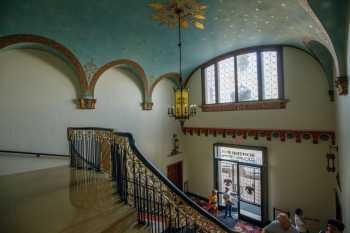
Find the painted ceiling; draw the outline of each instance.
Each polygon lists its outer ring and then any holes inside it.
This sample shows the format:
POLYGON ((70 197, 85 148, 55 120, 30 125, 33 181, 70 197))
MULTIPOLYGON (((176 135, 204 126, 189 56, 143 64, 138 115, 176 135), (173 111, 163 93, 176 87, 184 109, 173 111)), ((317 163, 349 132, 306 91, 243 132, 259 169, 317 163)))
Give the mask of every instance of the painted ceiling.
MULTIPOLYGON (((2 12, 0 16, 0 36, 15 34, 32 34, 44 36, 57 41, 71 50, 78 58, 83 65, 92 60, 98 67, 113 60, 125 58, 133 60, 143 67, 148 78, 154 81, 161 75, 165 73, 178 71, 177 31, 166 27, 151 19, 153 11, 146 4, 156 1, 142 0, 88 0, 1 0, 2 12)), ((328 67, 332 61, 331 55, 316 46, 310 48, 304 44, 305 38, 324 38, 324 33, 320 25, 301 4, 304 0, 203 0, 208 6, 205 23, 205 30, 199 30, 192 27, 183 30, 183 58, 184 76, 187 77, 195 68, 214 57, 227 52, 246 47, 270 44, 287 44, 310 50, 328 67)), ((328 32, 338 57, 341 61, 345 60, 345 48, 346 28, 345 21, 347 0, 310 0, 310 5, 328 32)))

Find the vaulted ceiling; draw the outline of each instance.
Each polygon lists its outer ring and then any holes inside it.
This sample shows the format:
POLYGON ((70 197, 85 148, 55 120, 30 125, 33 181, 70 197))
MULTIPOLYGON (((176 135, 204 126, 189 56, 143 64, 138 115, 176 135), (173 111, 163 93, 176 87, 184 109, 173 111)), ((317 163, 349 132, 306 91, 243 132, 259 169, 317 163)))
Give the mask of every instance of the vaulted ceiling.
MULTIPOLYGON (((164 73, 178 71, 177 31, 166 27, 151 19, 152 11, 147 5, 152 1, 146 0, 49 0, 1 0, 2 12, 0 16, 0 36, 22 33, 40 35, 56 40, 72 51, 84 65, 92 59, 96 65, 101 66, 113 60, 124 58, 133 60, 143 67, 148 78, 154 81, 164 73)), ((335 56, 338 60, 338 75, 344 74, 342 62, 345 62, 345 52, 346 26, 345 21, 347 0, 274 0, 203 0, 202 2, 208 5, 204 30, 189 28, 183 30, 184 66, 185 76, 189 75, 196 67, 216 56, 227 52, 246 47, 271 44, 288 44, 307 50, 316 56, 331 76, 335 56)))

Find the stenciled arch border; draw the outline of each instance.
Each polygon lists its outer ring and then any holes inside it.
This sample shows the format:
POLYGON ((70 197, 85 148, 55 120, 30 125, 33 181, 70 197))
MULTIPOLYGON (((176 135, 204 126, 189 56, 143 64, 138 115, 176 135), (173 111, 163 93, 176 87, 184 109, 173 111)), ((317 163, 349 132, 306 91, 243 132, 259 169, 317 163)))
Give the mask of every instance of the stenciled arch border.
POLYGON ((143 86, 142 87, 143 103, 142 103, 144 111, 145 110, 151 110, 153 105, 154 104, 150 102, 151 98, 151 95, 149 87, 149 81, 142 66, 140 65, 136 62, 129 59, 117 59, 119 60, 114 60, 104 65, 97 69, 92 78, 87 90, 93 98, 96 85, 98 81, 106 71, 112 68, 119 67, 124 67, 131 71, 134 76, 142 81, 143 86))
POLYGON ((305 37, 304 39, 304 43, 308 43, 306 42, 311 40, 319 42, 319 43, 324 45, 329 51, 332 56, 334 66, 335 74, 337 77, 341 75, 345 72, 345 67, 341 67, 339 61, 337 54, 331 39, 327 31, 314 11, 307 0, 298 0, 298 1, 300 5, 305 11, 315 22, 321 34, 322 35, 318 38, 311 38, 305 37))
POLYGON ((169 79, 176 85, 178 85, 179 79, 179 74, 175 72, 172 72, 161 75, 158 79, 155 80, 152 86, 150 86, 150 81, 141 65, 134 61, 129 59, 120 59, 114 60, 97 68, 92 77, 90 82, 88 81, 86 73, 83 66, 75 55, 66 47, 54 40, 43 36, 28 34, 14 34, 0 37, 0 50, 18 48, 30 48, 37 49, 34 45, 40 46, 40 50, 41 48, 63 60, 74 70, 79 80, 79 89, 80 93, 79 106, 82 109, 95 109, 96 105, 96 99, 94 99, 94 91, 98 80, 100 79, 104 72, 113 67, 122 67, 128 69, 134 76, 142 81, 143 110, 152 110, 153 105, 152 98, 153 91, 156 85, 163 79, 169 79))
POLYGON ((314 54, 307 50, 293 45, 285 44, 272 44, 270 45, 254 46, 235 50, 225 53, 219 55, 205 62, 193 69, 186 79, 184 83, 184 87, 187 87, 195 72, 209 64, 229 56, 238 53, 251 50, 253 49, 260 48, 264 49, 265 48, 275 47, 279 47, 283 49, 285 47, 293 48, 301 51, 310 56, 317 61, 325 73, 325 77, 327 78, 327 82, 329 85, 329 93, 333 92, 333 88, 332 81, 331 83, 328 79, 327 72, 326 73, 327 68, 323 65, 319 58, 314 54))
MULTIPOLYGON (((75 55, 67 48, 61 44, 56 41, 42 36, 26 34, 14 34, 16 35, 11 35, 0 37, 0 50, 16 45, 23 44, 28 48, 31 48, 30 44, 37 44, 43 46, 43 48, 49 48, 60 54, 64 57, 64 61, 68 63, 74 68, 77 75, 79 79, 80 87, 80 91, 83 92, 88 86, 85 73, 83 67, 75 55)), ((48 50, 48 52, 53 52, 51 51, 48 50)), ((78 93, 81 94, 83 93, 78 93)))
POLYGON ((153 95, 153 92, 155 88, 161 80, 166 79, 167 79, 173 82, 174 84, 174 85, 178 86, 180 83, 180 77, 179 73, 175 72, 169 72, 171 73, 167 73, 162 75, 157 79, 154 81, 151 87, 150 94, 153 95))

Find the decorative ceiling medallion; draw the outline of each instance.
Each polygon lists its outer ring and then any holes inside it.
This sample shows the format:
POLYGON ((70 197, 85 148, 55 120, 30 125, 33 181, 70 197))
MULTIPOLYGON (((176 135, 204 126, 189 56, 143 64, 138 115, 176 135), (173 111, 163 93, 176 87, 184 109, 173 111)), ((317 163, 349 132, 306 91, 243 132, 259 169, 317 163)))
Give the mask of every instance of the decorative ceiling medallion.
POLYGON ((207 4, 200 3, 195 0, 170 0, 169 2, 164 4, 160 3, 150 3, 149 6, 151 8, 155 11, 154 16, 153 14, 152 19, 158 21, 162 24, 164 24, 171 28, 175 28, 178 23, 178 16, 180 16, 180 26, 183 28, 187 28, 190 23, 196 28, 201 30, 205 28, 205 27, 202 21, 205 19, 205 12, 207 8, 207 4))

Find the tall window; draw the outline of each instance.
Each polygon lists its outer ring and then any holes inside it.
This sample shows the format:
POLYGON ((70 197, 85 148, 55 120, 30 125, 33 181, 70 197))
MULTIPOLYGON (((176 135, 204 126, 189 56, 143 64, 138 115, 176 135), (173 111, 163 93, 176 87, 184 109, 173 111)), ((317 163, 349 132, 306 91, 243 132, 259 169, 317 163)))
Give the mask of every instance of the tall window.
POLYGON ((240 51, 234 52, 227 56, 221 59, 216 59, 203 68, 204 99, 203 103, 207 105, 214 104, 222 104, 252 102, 271 100, 282 100, 284 97, 283 91, 282 62, 282 47, 261 47, 263 48, 245 49, 244 52, 240 51))

